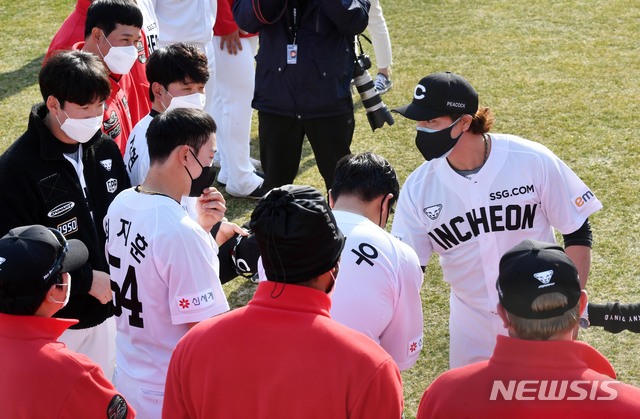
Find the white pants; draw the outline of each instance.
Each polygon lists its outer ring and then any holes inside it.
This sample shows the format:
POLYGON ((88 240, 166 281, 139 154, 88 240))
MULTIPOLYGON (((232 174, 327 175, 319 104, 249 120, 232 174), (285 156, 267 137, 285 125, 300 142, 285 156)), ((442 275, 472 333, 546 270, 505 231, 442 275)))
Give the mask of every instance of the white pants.
POLYGON ((449 323, 450 341, 449 363, 450 368, 456 368, 489 359, 493 353, 498 335, 507 335, 507 331, 504 327, 502 321, 497 312, 487 312, 478 310, 469 306, 464 302, 452 291, 450 295, 450 319, 449 323))
POLYGON ((160 419, 162 415, 162 408, 164 396, 164 389, 156 388, 157 389, 146 388, 140 383, 130 377, 121 370, 116 368, 114 375, 113 383, 116 388, 133 408, 136 412, 136 419, 160 419))
POLYGON ((214 101, 214 113, 217 126, 216 139, 221 168, 218 178, 219 182, 226 183, 226 191, 233 195, 248 195, 261 185, 263 179, 256 175, 249 159, 250 155, 250 139, 252 112, 251 102, 253 97, 255 80, 254 55, 257 47, 258 37, 240 38, 242 49, 235 55, 229 54, 225 46, 222 51, 219 46, 221 37, 214 36, 216 72, 216 93, 214 101))
POLYGON ((85 329, 68 329, 60 336, 59 341, 65 343, 66 347, 71 350, 85 355, 102 368, 103 372, 107 379, 112 380, 116 361, 116 350, 115 346, 116 332, 115 317, 110 317, 100 325, 85 329))
POLYGON ((392 54, 391 43, 387 26, 384 18, 382 9, 380 5, 380 0, 371 0, 371 7, 369 13, 368 29, 372 42, 375 54, 376 64, 378 69, 382 69, 390 67, 392 63, 392 54))

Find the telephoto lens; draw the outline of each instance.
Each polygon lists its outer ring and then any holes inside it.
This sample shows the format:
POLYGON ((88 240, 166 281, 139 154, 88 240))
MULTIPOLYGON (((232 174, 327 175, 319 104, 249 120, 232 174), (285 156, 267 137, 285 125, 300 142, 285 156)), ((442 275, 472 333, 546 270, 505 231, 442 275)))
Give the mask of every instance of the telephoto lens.
POLYGON ((395 122, 393 117, 384 103, 379 93, 376 90, 372 78, 367 70, 371 67, 371 62, 369 56, 365 54, 360 54, 356 59, 353 76, 355 85, 360 96, 366 111, 369 123, 373 131, 383 126, 385 122, 392 126, 395 122))

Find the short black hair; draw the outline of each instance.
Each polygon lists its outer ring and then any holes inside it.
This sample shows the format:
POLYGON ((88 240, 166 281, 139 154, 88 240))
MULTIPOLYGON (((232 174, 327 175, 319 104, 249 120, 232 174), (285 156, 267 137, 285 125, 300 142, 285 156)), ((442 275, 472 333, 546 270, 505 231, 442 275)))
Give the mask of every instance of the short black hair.
POLYGON ((117 24, 142 28, 143 22, 143 16, 141 10, 133 0, 97 0, 90 5, 87 11, 84 34, 85 39, 90 35, 93 28, 97 27, 101 29, 106 37, 115 29, 117 24))
POLYGON ((336 165, 334 176, 334 182, 331 188, 331 195, 334 201, 342 194, 354 195, 367 202, 372 201, 378 197, 385 196, 390 193, 394 195, 388 204, 391 209, 399 196, 399 184, 395 170, 386 159, 379 155, 372 152, 365 152, 363 153, 346 155, 340 159, 336 165))
POLYGON ((154 101, 154 95, 150 86, 155 82, 160 83, 166 89, 170 83, 177 82, 186 82, 187 78, 192 82, 206 84, 210 77, 207 56, 194 45, 183 43, 176 43, 156 50, 150 56, 146 64, 146 74, 150 87, 150 100, 154 101))
POLYGON ((39 85, 44 102, 50 96, 56 97, 64 107, 64 102, 70 102, 80 105, 86 105, 97 100, 104 101, 110 96, 111 88, 108 71, 98 57, 91 53, 79 50, 60 51, 48 59, 44 64, 39 73, 39 85))
POLYGON ((212 134, 216 132, 217 127, 212 117, 207 113, 199 109, 183 108, 177 108, 165 112, 158 115, 153 118, 146 133, 150 160, 151 165, 155 162, 164 162, 175 148, 182 145, 187 145, 194 148, 197 153, 209 138, 212 134))

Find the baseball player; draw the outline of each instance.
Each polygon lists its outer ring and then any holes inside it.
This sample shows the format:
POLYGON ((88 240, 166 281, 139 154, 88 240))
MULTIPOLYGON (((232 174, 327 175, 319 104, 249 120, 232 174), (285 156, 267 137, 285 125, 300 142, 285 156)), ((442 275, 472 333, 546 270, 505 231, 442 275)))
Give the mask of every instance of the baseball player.
POLYGON ((417 121, 416 146, 427 161, 410 175, 403 186, 391 233, 416 249, 422 266, 426 266, 432 253, 438 253, 445 281, 451 285, 450 304, 450 367, 457 367, 488 358, 492 353, 496 336, 507 333, 496 312, 497 294, 494 286, 500 257, 510 248, 526 238, 555 243, 554 228, 563 234, 565 250, 577 267, 582 287, 586 286, 589 270, 592 238, 588 217, 602 207, 595 195, 568 166, 543 145, 511 135, 489 133, 494 119, 489 107, 478 109, 478 94, 462 76, 447 72, 432 74, 422 79, 416 86, 412 103, 394 110, 407 118, 417 121))
POLYGON ((150 124, 147 134, 151 164, 149 172, 143 184, 122 192, 113 202, 104 220, 104 228, 107 235, 106 250, 110 266, 117 327, 115 385, 136 410, 141 418, 160 418, 166 373, 171 354, 178 341, 195 323, 228 310, 228 305, 218 278, 217 246, 210 233, 211 228, 224 216, 224 201, 220 193, 211 188, 198 199, 198 222, 194 221, 180 205, 180 198, 188 193, 193 183, 209 172, 215 145, 215 124, 212 118, 202 110, 179 108, 156 116, 150 124))
POLYGON ((383 230, 399 192, 399 186, 395 171, 385 158, 370 152, 342 157, 337 163, 333 187, 329 192, 329 201, 339 228, 347 238, 341 257, 337 286, 332 296, 331 316, 337 321, 365 334, 381 345, 394 359, 400 370, 406 370, 416 363, 422 347, 423 317, 420 290, 423 280, 423 274, 415 251, 383 230))
POLYGON ((234 0, 218 0, 218 12, 214 28, 215 59, 217 80, 214 110, 218 124, 217 138, 221 169, 217 179, 231 196, 258 199, 268 191, 262 187, 263 178, 256 173, 250 157, 250 139, 252 114, 251 101, 253 97, 255 79, 254 58, 258 43, 257 35, 240 30, 235 21, 231 9, 234 0))

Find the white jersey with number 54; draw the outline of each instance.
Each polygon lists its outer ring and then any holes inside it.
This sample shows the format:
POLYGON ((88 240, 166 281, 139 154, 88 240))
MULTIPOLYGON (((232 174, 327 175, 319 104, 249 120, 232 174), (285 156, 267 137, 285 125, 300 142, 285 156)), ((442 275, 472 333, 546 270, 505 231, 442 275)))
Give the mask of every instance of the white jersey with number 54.
POLYGON ((168 196, 159 194, 151 195, 140 193, 131 188, 118 195, 111 205, 104 220, 104 227, 107 235, 106 252, 109 263, 114 304, 116 308, 117 340, 116 360, 118 369, 143 387, 162 392, 171 354, 178 341, 189 329, 188 323, 199 322, 229 309, 218 276, 219 263, 217 256, 217 247, 211 235, 203 230, 186 212, 180 204, 168 196))

